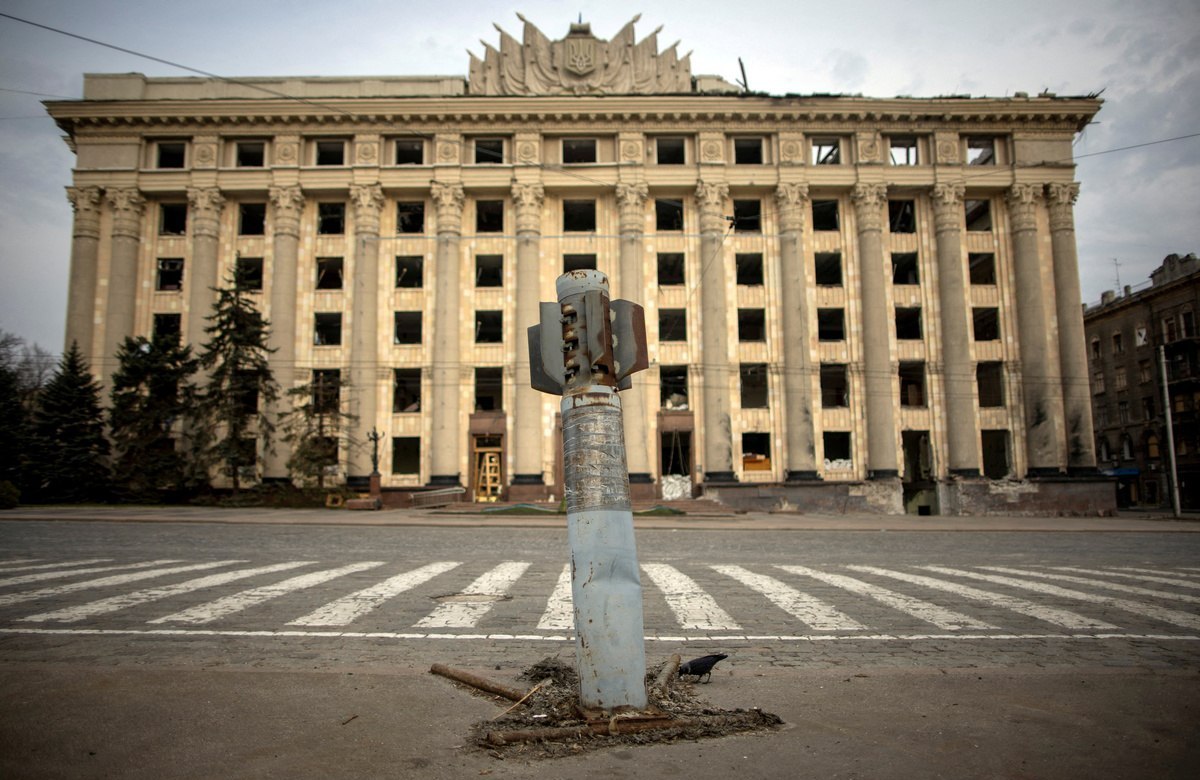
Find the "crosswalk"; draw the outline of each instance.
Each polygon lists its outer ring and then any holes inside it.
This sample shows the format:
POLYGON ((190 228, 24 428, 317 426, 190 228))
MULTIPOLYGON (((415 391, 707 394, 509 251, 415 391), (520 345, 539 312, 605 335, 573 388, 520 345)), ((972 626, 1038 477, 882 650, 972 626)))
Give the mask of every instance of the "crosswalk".
MULTIPOLYGON (((206 561, 172 559, 122 560, 116 558, 0 559, 0 633, 189 634, 494 639, 566 641, 573 631, 570 565, 525 561, 346 561, 225 559, 206 561)), ((853 563, 806 565, 644 561, 641 565, 647 639, 670 641, 713 639, 833 640, 1002 639, 1048 637, 1105 639, 1125 636, 1200 642, 1200 569, 1180 567, 1044 565, 948 565, 932 562, 902 566, 853 563)))

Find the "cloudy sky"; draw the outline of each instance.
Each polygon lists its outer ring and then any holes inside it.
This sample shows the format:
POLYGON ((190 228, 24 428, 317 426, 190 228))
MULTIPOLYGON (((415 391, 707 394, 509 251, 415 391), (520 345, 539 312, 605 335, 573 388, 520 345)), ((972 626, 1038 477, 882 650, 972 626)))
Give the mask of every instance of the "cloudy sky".
MULTIPOLYGON (((448 0, 442 2, 266 0, 3 0, 0 12, 222 76, 467 74, 467 49, 480 53, 479 38, 496 43, 493 21, 519 36, 519 12, 557 39, 580 14, 600 38, 608 38, 638 12, 640 37, 661 26, 660 46, 680 39, 682 52, 692 50, 693 73, 738 77, 738 56, 744 60, 751 89, 773 93, 858 93, 869 96, 1010 95, 1018 91, 1081 95, 1103 91, 1104 109, 1075 143, 1081 191, 1076 216, 1084 300, 1097 300, 1104 289, 1144 282, 1166 254, 1200 251, 1200 4, 1193 0, 1003 0, 928 0, 819 3, 790 0, 670 3, 618 0, 492 2, 448 0)), ((84 72, 140 72, 154 76, 191 75, 177 68, 0 17, 0 328, 58 353, 63 336, 72 213, 62 190, 70 183, 73 158, 39 103, 43 99, 79 98, 84 72)))

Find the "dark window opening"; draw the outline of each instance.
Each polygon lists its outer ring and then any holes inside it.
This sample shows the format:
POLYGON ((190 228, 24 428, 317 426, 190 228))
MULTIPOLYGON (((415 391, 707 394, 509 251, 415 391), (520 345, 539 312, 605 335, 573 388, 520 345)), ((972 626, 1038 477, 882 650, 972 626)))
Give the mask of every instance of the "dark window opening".
POLYGON ((982 468, 984 475, 991 479, 1003 479, 1010 475, 1009 431, 1005 430, 981 430, 982 468))
POLYGON ((977 307, 972 309, 974 341, 994 341, 1000 339, 1000 331, 998 309, 993 307, 977 307))
POLYGON ((891 165, 900 166, 911 166, 919 164, 917 139, 913 137, 903 137, 897 136, 889 138, 889 153, 891 165))
POLYGON ((685 140, 681 138, 659 138, 655 140, 656 160, 659 165, 685 165, 685 140))
POLYGON ((915 200, 888 200, 889 228, 891 233, 915 233, 916 229, 915 200))
POLYGON ((401 234, 418 234, 423 233, 425 229, 424 225, 425 205, 423 201, 397 203, 397 232, 401 234))
POLYGON ((981 362, 977 364, 976 375, 979 404, 980 408, 992 408, 1004 406, 1004 392, 1003 367, 1001 362, 981 362))
POLYGON ((423 256, 396 256, 396 278, 395 287, 400 288, 421 288, 423 284, 423 256))
POLYGON ((188 209, 187 204, 164 203, 159 206, 160 215, 159 230, 159 235, 182 235, 186 234, 188 209))
POLYGON ((238 257, 236 262, 235 275, 235 282, 237 289, 244 291, 259 291, 263 290, 264 266, 263 258, 257 257, 238 257))
POLYGON ((594 254, 586 253, 584 254, 564 254, 563 259, 563 273, 579 270, 595 270, 597 266, 597 256, 594 254))
MULTIPOLYGON (((675 431, 660 433, 660 472, 663 476, 690 475, 691 471, 691 431, 675 431)), ((686 495, 691 496, 690 490, 686 495)))
POLYGON ((419 139, 400 139, 395 141, 395 161, 397 165, 424 165, 424 142, 419 139))
POLYGON ((917 307, 896 307, 895 312, 896 336, 897 340, 918 340, 922 338, 922 326, 921 309, 917 307))
POLYGON ((181 314, 174 313, 153 314, 152 331, 152 340, 165 340, 178 341, 181 334, 181 325, 182 319, 181 314))
POLYGON ((898 368, 900 395, 900 403, 902 407, 923 407, 927 405, 925 385, 925 364, 921 362, 900 362, 898 368))
POLYGON ((852 456, 851 451, 851 434, 847 431, 824 431, 823 438, 824 460, 829 461, 850 461, 852 456))
POLYGON ((967 231, 991 231, 992 223, 989 200, 966 200, 964 206, 966 227, 967 231))
POLYGON ((688 410, 688 368, 684 365, 665 365, 660 367, 660 405, 663 409, 672 410, 688 410))
POLYGON ((475 411, 501 411, 503 407, 503 392, 502 369, 498 367, 476 367, 475 372, 475 411))
POLYGON ((741 364, 739 369, 740 381, 740 405, 742 409, 759 408, 768 408, 768 381, 766 364, 741 364))
POLYGON ((744 470, 752 471, 771 470, 771 455, 770 434, 765 432, 743 432, 742 437, 742 465, 744 470))
POLYGON ((896 285, 914 285, 919 284, 919 269, 918 254, 914 253, 892 253, 892 267, 893 273, 892 282, 896 285))
POLYGON ((813 165, 836 165, 841 164, 840 144, 840 140, 836 138, 817 138, 812 141, 813 165))
POLYGON ((480 310, 475 312, 475 343, 503 343, 503 315, 501 311, 495 310, 480 310))
POLYGON ((562 139, 562 156, 564 164, 574 164, 593 163, 597 162, 597 148, 596 139, 562 139))
POLYGON ((234 370, 229 394, 242 417, 256 414, 258 409, 259 391, 256 380, 256 374, 250 371, 234 370))
POLYGON ((761 253, 737 253, 735 257, 736 273, 736 281, 737 285, 754 286, 761 286, 764 280, 763 273, 763 257, 761 253))
POLYGON ((317 203, 318 215, 317 233, 324 235, 340 235, 345 233, 345 203, 317 203))
POLYGON ((687 340, 687 330, 686 311, 682 309, 659 309, 659 342, 681 342, 687 340))
POLYGON ((594 200, 563 200, 563 226, 564 232, 594 232, 596 228, 596 204, 594 200))
POLYGON ((734 163, 740 165, 757 165, 764 163, 763 146, 763 138, 735 138, 734 143, 734 163))
POLYGON ((263 167, 265 164, 265 142, 237 142, 235 149, 235 162, 237 167, 263 167))
POLYGON ((476 201, 476 233, 497 232, 503 232, 504 224, 504 206, 503 201, 487 201, 476 201))
POLYGON ((766 340, 765 314, 764 309, 738 309, 738 328, 739 342, 762 342, 766 340))
POLYGON ((823 253, 816 253, 814 257, 815 265, 815 280, 817 285, 839 287, 843 285, 841 255, 837 252, 827 252, 823 253))
POLYGON ((343 289, 343 259, 339 257, 325 257, 316 259, 316 290, 338 290, 343 289))
POLYGON ((762 223, 761 206, 761 200, 735 200, 733 202, 734 228, 736 232, 761 232, 762 223))
POLYGON ((395 369, 393 383, 393 402, 392 409, 393 413, 416 413, 421 411, 421 403, 422 385, 421 369, 395 369))
POLYGON ((315 164, 319 166, 341 166, 345 164, 345 142, 341 140, 328 140, 326 141, 316 141, 316 147, 315 164))
POLYGON ((178 291, 182 289, 184 261, 180 258, 160 258, 157 262, 156 291, 178 291))
POLYGON ((821 403, 823 408, 839 408, 848 406, 849 383, 846 364, 821 364, 820 369, 821 403))
POLYGON ((341 344, 342 326, 342 315, 339 311, 332 313, 315 313, 314 318, 314 346, 335 346, 341 344))
POLYGON ((156 146, 156 167, 166 169, 181 169, 185 167, 186 142, 158 142, 156 146))
POLYGON ((392 437, 392 474, 420 474, 420 437, 392 437))
POLYGON ((503 255, 476 255, 475 287, 488 287, 503 287, 503 255))
POLYGON ((311 388, 311 403, 315 414, 336 414, 340 407, 341 372, 337 369, 319 369, 312 371, 311 388))
POLYGON ((844 309, 839 308, 819 308, 818 313, 818 341, 829 342, 844 341, 845 337, 844 309))
POLYGON ((682 231, 684 227, 684 209, 682 201, 671 199, 655 199, 656 227, 657 231, 682 231))
POLYGON ((683 285, 685 281, 685 253, 657 253, 657 282, 659 286, 683 285))
POLYGON ((239 235, 254 236, 265 235, 266 203, 240 203, 239 208, 239 235))
POLYGON ((394 316, 394 330, 393 343, 397 345, 418 345, 422 343, 422 311, 395 311, 394 316))
POLYGON ((839 210, 839 204, 837 200, 812 200, 812 218, 814 231, 836 231, 840 229, 839 210))
POLYGON ((500 164, 504 162, 504 143, 503 139, 475 139, 474 144, 474 160, 475 164, 500 164))
POLYGON ((971 285, 996 285, 996 278, 995 257, 994 253, 969 253, 968 257, 969 263, 969 277, 971 285))
POLYGON ((995 139, 990 137, 968 137, 967 142, 967 165, 996 165, 995 139))

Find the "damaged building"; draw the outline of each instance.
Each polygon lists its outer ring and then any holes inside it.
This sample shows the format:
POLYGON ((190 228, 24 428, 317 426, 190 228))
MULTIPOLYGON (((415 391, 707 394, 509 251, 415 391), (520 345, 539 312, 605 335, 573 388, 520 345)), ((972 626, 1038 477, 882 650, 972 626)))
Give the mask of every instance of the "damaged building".
MULTIPOLYGON (((69 195, 75 210, 67 333, 103 380, 123 337, 169 332, 197 346, 217 287, 237 273, 271 323, 273 373, 285 388, 321 378, 339 384, 353 442, 382 432, 380 471, 390 501, 431 488, 460 486, 477 499, 544 500, 562 496, 558 405, 529 386, 526 332, 563 271, 595 267, 610 276, 614 294, 645 306, 651 366, 624 395, 628 468, 634 499, 701 494, 739 506, 947 513, 1108 511, 1113 501, 1097 481, 1073 217, 1077 193, 1071 143, 1101 107, 1095 96, 936 97, 774 96, 747 93, 718 77, 692 74, 690 58, 627 25, 607 41, 580 23, 555 40, 522 18, 523 31, 470 58, 469 75, 360 78, 148 78, 139 74, 86 75, 83 99, 46 103, 77 157, 69 195)), ((354 486, 371 472, 370 446, 344 447, 339 474, 354 486)), ((286 479, 284 443, 263 454, 260 479, 286 479)))

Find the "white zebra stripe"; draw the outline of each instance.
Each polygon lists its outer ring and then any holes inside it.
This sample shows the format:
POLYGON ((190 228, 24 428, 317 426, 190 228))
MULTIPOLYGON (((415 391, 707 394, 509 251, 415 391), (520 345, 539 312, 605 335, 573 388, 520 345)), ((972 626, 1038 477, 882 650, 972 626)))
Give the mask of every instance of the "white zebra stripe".
POLYGON ((225 560, 205 563, 146 570, 133 573, 113 576, 45 588, 38 590, 0 595, 0 606, 44 598, 87 589, 124 585, 133 582, 171 574, 210 569, 247 562, 242 560, 225 560))
POLYGON ((1011 574, 1019 576, 1030 576, 1088 586, 1098 587, 1122 592, 1190 603, 1200 603, 1200 597, 1155 590, 1101 580, 1012 568, 987 566, 978 568, 1003 574, 1011 574))
POLYGON ((574 629, 573 600, 571 585, 571 567, 569 563, 563 567, 555 586, 547 602, 547 606, 537 626, 538 630, 553 630, 558 631, 574 629))
POLYGON ((740 566, 714 565, 713 569, 760 593, 777 606, 818 631, 863 630, 864 626, 828 604, 805 593, 799 591, 774 578, 754 573, 740 566))
POLYGON ((486 572, 469 585, 458 601, 443 603, 430 614, 417 623, 414 627, 447 628, 472 628, 493 608, 497 597, 503 597, 517 580, 521 577, 531 564, 527 562, 510 562, 505 562, 486 572))
POLYGON ((706 630, 711 631, 740 630, 740 626, 721 608, 711 596, 702 589, 689 577, 668 564, 642 564, 642 569, 664 596, 682 629, 706 630))
MULTIPOLYGON (((1086 574, 1117 577, 1173 585, 1186 588, 1200 589, 1200 583, 1192 581, 1169 577, 1129 574, 1124 574, 1114 571, 1103 570, 1075 567, 1051 567, 1056 571, 1067 571, 1086 574)), ((1152 571, 1150 570, 1136 570, 1140 571, 1152 571)))
POLYGON ((36 565, 14 565, 18 564, 33 564, 42 559, 34 559, 18 560, 0 565, 0 574, 7 574, 12 572, 54 569, 110 562, 111 558, 102 558, 73 561, 68 561, 53 563, 40 563, 36 565))
POLYGON ((131 564, 126 564, 75 569, 67 571, 39 572, 32 574, 21 575, 0 580, 0 586, 6 587, 54 579, 60 579, 78 575, 98 573, 120 570, 134 570, 180 562, 178 559, 165 559, 131 564))
POLYGON ((330 602, 302 617, 292 621, 287 625, 326 626, 344 626, 361 617, 395 596, 418 586, 459 566, 460 562, 443 561, 431 563, 416 569, 399 574, 374 585, 330 602))

